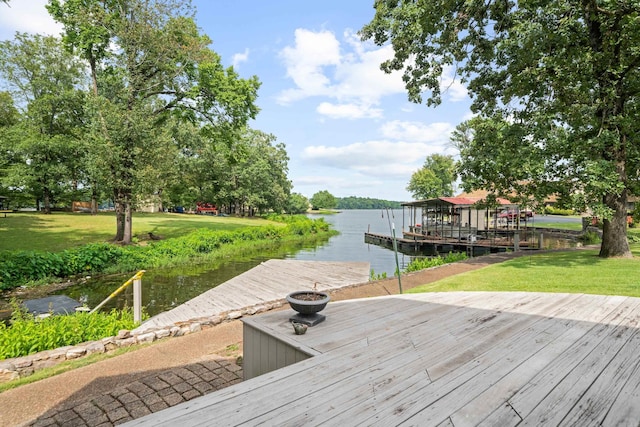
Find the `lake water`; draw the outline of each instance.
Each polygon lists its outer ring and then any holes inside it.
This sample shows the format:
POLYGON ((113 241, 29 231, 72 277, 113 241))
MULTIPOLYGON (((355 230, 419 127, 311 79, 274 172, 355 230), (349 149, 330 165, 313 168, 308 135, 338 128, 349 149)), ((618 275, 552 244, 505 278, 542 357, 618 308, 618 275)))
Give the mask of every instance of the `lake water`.
MULTIPOLYGON (((393 250, 364 242, 364 232, 391 235, 394 226, 397 237, 401 237, 403 228, 407 229, 410 224, 408 210, 397 210, 345 210, 337 214, 323 215, 309 215, 313 218, 321 217, 340 233, 322 244, 291 247, 279 247, 272 251, 260 250, 234 257, 233 261, 219 261, 214 263, 167 269, 155 269, 147 271, 142 279, 143 291, 143 305, 150 316, 169 310, 250 269, 269 259, 283 259, 329 261, 368 262, 373 273, 377 276, 384 274, 392 278, 397 266, 393 250)), ((66 295, 90 307, 95 307, 130 277, 130 275, 114 275, 89 278, 84 282, 64 289, 55 293, 66 295)), ((103 309, 131 307, 133 298, 131 286, 121 294, 105 305, 103 309)), ((416 256, 398 253, 398 263, 402 271, 408 264, 416 256)), ((553 247, 559 242, 566 248, 566 242, 545 237, 545 246, 553 247)), ((4 311, 0 308, 0 315, 4 311)))
MULTIPOLYGON (((363 234, 368 231, 382 234, 391 235, 391 229, 394 225, 397 236, 401 238, 403 223, 402 210, 346 210, 336 214, 324 215, 311 215, 312 219, 321 217, 341 233, 320 246, 308 248, 288 248, 276 252, 247 254, 241 259, 209 265, 191 266, 166 270, 151 270, 146 272, 142 279, 143 291, 143 305, 148 313, 152 315, 168 310, 187 301, 216 286, 256 266, 265 260, 275 258, 282 259, 332 261, 354 261, 370 263, 370 267, 376 275, 383 274, 392 277, 396 269, 394 251, 385 248, 365 243, 363 234)), ((90 278, 84 283, 67 288, 56 293, 67 295, 93 308, 129 278, 123 275, 114 275, 107 277, 90 278)), ((103 310, 128 306, 132 306, 132 290, 129 288, 104 306, 103 310)), ((398 261, 401 271, 411 261, 412 257, 399 252, 398 261)), ((404 214, 408 216, 408 210, 404 214)))

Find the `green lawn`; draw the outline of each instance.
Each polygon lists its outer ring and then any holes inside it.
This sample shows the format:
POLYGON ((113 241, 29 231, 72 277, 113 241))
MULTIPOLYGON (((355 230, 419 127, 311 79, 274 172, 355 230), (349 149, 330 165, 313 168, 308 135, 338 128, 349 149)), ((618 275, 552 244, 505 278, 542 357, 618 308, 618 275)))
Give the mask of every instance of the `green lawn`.
MULTIPOLYGON (((532 221, 528 221, 527 224, 528 226, 560 229, 578 231, 582 231, 582 225, 581 221, 569 222, 561 222, 555 221, 553 217, 545 216, 536 216, 532 221)), ((576 216, 575 216, 574 216, 568 218, 572 218, 581 218, 576 216)), ((521 226, 525 225, 521 222, 521 226)))
MULTIPOLYGON (((115 235, 116 221, 114 213, 100 213, 96 216, 84 213, 64 213, 58 212, 47 215, 36 213, 20 213, 8 214, 6 218, 0 217, 0 250, 23 250, 58 251, 89 243, 111 241, 115 235)), ((217 230, 232 230, 247 226, 256 226, 277 223, 255 218, 216 217, 205 215, 162 213, 157 214, 135 213, 133 217, 133 234, 141 240, 147 239, 149 232, 164 238, 178 237, 200 228, 209 228, 217 230)))
POLYGON ((411 289, 410 293, 445 291, 513 291, 536 292, 561 292, 635 296, 640 298, 640 279, 637 274, 640 269, 640 244, 632 244, 633 259, 622 259, 618 258, 606 259, 598 258, 598 250, 581 250, 528 255, 484 268, 448 278, 432 283, 411 289))

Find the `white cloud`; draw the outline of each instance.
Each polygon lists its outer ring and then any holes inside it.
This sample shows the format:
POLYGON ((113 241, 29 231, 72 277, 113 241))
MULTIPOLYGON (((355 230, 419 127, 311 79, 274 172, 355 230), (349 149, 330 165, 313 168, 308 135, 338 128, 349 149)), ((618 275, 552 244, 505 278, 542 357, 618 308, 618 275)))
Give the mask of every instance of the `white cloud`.
POLYGON ((455 130, 455 126, 450 123, 444 122, 439 122, 428 124, 429 125, 419 122, 408 122, 396 120, 383 124, 380 129, 385 138, 401 140, 407 140, 417 142, 434 143, 438 145, 443 146, 448 144, 451 133, 455 130))
POLYGON ((48 35, 59 35, 62 30, 62 25, 54 21, 46 9, 47 0, 13 0, 6 4, 0 3, 0 40, 6 40, 13 39, 16 32, 38 33, 48 35))
POLYGON ((287 76, 294 81, 296 88, 284 91, 279 98, 280 103, 287 103, 311 96, 326 95, 330 94, 330 79, 323 74, 323 67, 339 65, 340 61, 339 43, 332 33, 325 31, 315 33, 305 29, 296 29, 295 34, 295 47, 286 47, 281 51, 280 55, 284 62, 287 69, 287 76))
POLYGON ((393 54, 390 46, 371 48, 367 45, 359 42, 351 32, 346 32, 344 36, 347 42, 342 45, 333 32, 326 31, 314 32, 304 29, 296 29, 295 34, 295 45, 286 47, 279 53, 287 70, 287 77, 291 78, 295 86, 280 93, 277 100, 282 104, 288 104, 309 97, 322 96, 337 100, 337 104, 324 103, 317 111, 332 118, 356 118, 354 114, 354 106, 363 111, 362 117, 381 117, 381 110, 372 108, 379 104, 381 97, 404 92, 404 86, 399 73, 386 74, 379 69, 379 64, 393 54))
POLYGON ((232 64, 234 68, 238 67, 240 63, 248 61, 249 57, 249 50, 247 47, 243 53, 237 53, 233 55, 232 60, 232 64))
POLYGON ((370 118, 377 118, 382 117, 382 109, 373 108, 368 105, 346 104, 334 104, 326 102, 322 102, 318 106, 316 110, 321 115, 336 119, 339 118, 353 119, 370 118))
POLYGON ((305 148, 302 154, 302 158, 312 164, 360 173, 367 176, 376 177, 384 176, 390 178, 406 178, 422 165, 426 156, 441 151, 438 147, 434 147, 424 143, 402 142, 393 142, 385 140, 361 142, 339 147, 319 146, 310 146, 305 148))
MULTIPOLYGON (((284 90, 278 95, 277 100, 280 104, 286 104, 312 97, 325 97, 337 100, 336 104, 322 103, 316 111, 330 118, 357 118, 382 117, 382 109, 371 109, 379 105, 383 97, 407 93, 400 71, 387 74, 380 70, 380 64, 394 55, 392 45, 387 45, 380 47, 368 42, 361 42, 355 33, 349 30, 345 31, 342 44, 333 32, 325 31, 314 32, 306 29, 296 29, 294 45, 285 47, 280 54, 286 68, 286 75, 294 82, 294 87, 284 90), (360 116, 352 110, 354 106, 363 111, 360 116), (375 111, 374 116, 365 112, 375 111)), ((468 99, 467 89, 459 80, 454 78, 454 67, 445 67, 441 80, 441 90, 450 101, 459 101, 468 99)))

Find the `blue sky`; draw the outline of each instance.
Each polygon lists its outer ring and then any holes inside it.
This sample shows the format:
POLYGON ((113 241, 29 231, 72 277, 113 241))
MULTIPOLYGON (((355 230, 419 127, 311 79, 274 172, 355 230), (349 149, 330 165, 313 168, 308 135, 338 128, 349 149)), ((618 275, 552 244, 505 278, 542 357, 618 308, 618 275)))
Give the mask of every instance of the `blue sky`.
MULTIPOLYGON (((412 173, 422 166, 426 156, 435 153, 457 155, 448 138, 457 124, 470 117, 470 100, 463 85, 445 76, 441 85, 447 88, 441 105, 435 108, 409 103, 399 74, 386 75, 379 70, 379 63, 392 56, 391 48, 360 42, 357 32, 374 17, 373 0, 326 0, 315 2, 295 0, 195 0, 198 26, 213 40, 212 49, 219 53, 225 66, 233 65, 242 78, 257 75, 262 84, 257 102, 262 111, 250 127, 275 135, 278 141, 285 144, 289 157, 289 176, 293 183, 293 191, 310 197, 319 190, 327 190, 336 197, 356 196, 402 201, 413 199, 406 189, 412 173)), ((16 31, 59 35, 60 27, 48 16, 44 6, 47 0, 11 0, 10 7, 0 4, 0 40, 12 39, 16 31)))

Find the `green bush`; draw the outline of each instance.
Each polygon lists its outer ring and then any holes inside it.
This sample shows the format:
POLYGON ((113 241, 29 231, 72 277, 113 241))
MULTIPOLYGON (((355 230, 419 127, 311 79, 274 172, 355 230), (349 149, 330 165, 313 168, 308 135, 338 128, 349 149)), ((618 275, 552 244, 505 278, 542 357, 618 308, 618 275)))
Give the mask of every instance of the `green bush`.
POLYGON ((579 238, 582 243, 586 245, 596 244, 601 242, 601 239, 598 233, 591 231, 587 231, 583 233, 582 233, 579 238))
POLYGON ((444 257, 439 256, 428 258, 416 258, 411 261, 408 265, 405 270, 407 272, 412 272, 421 270, 437 266, 460 261, 467 259, 467 255, 464 253, 460 253, 450 252, 444 257))
POLYGON ((543 209, 545 213, 551 215, 560 215, 564 216, 575 215, 576 213, 574 210, 570 209, 564 209, 556 208, 552 206, 547 206, 543 209))
POLYGON ((105 337, 114 336, 122 329, 133 329, 136 325, 133 320, 132 310, 113 310, 108 313, 96 313, 90 314, 86 312, 63 315, 53 315, 42 319, 36 318, 15 304, 10 327, 0 321, 0 360, 23 356, 46 350, 93 341, 99 340, 105 337))
POLYGON ((31 282, 64 278, 80 275, 101 273, 118 266, 119 271, 130 271, 167 265, 176 260, 197 259, 214 252, 224 245, 245 241, 271 240, 276 241, 288 236, 298 236, 315 234, 329 231, 329 224, 322 219, 312 220, 302 215, 293 216, 273 215, 269 219, 281 222, 286 226, 269 225, 260 227, 247 227, 232 231, 218 231, 207 229, 197 230, 185 236, 172 239, 151 242, 145 246, 134 245, 123 247, 105 243, 94 243, 56 253, 29 251, 8 251, 0 252, 0 290, 9 289, 31 282))

